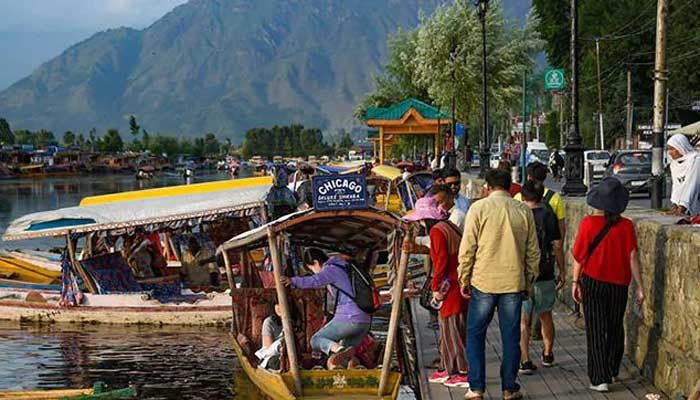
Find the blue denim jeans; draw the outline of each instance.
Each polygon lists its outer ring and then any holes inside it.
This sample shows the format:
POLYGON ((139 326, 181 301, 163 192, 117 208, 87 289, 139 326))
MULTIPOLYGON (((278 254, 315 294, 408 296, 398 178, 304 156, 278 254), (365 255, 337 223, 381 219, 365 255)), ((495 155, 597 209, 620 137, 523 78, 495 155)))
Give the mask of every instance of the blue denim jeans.
POLYGON ((311 346, 313 350, 322 352, 329 356, 331 347, 335 344, 339 344, 346 347, 354 347, 359 345, 370 330, 370 324, 364 323, 351 323, 338 321, 333 319, 312 336, 311 341, 311 346))
POLYGON ((516 391, 521 388, 516 382, 520 360, 520 329, 521 309, 523 298, 522 293, 494 294, 485 293, 472 286, 471 291, 472 295, 469 306, 467 329, 467 357, 469 368, 468 376, 471 390, 485 392, 485 342, 487 330, 497 308, 501 335, 503 354, 500 372, 502 386, 502 390, 516 391))

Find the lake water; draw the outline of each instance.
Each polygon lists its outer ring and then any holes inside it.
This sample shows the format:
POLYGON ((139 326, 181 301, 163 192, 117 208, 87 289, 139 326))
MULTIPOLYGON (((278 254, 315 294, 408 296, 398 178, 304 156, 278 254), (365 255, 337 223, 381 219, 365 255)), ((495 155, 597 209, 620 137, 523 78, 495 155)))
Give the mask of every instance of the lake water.
MULTIPOLYGON (((80 326, 66 325, 34 326, 0 321, 0 390, 67 388, 89 387, 98 380, 119 388, 133 383, 139 390, 139 398, 156 399, 217 399, 232 398, 234 354, 231 348, 228 332, 225 328, 159 327, 148 326, 134 327, 87 325, 80 326)), ((101 175, 6 181, 0 181, 0 231, 4 232, 7 226, 13 219, 29 213, 77 205, 82 197, 110 193, 183 184, 183 179, 176 177, 157 177, 148 181, 138 181, 131 175, 101 175)), ((0 248, 47 248, 65 245, 61 239, 42 239, 22 242, 0 242, 0 248)), ((195 176, 194 182, 229 179, 224 172, 195 176)))

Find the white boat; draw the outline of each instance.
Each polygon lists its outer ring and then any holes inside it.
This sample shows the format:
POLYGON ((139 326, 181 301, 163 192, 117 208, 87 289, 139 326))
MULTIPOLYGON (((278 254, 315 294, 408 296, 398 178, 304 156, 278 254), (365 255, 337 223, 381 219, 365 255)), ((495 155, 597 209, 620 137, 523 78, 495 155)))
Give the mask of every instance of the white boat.
MULTIPOLYGON (((177 275, 137 280, 115 250, 98 256, 91 256, 92 239, 98 236, 118 237, 136 232, 157 233, 166 237, 171 233, 197 229, 227 220, 241 227, 233 233, 239 233, 263 222, 265 199, 272 182, 271 177, 231 180, 121 193, 84 198, 78 206, 26 215, 12 222, 5 233, 3 240, 20 240, 44 237, 66 237, 66 252, 60 265, 69 272, 63 275, 63 285, 44 285, 28 282, 16 282, 4 280, 0 283, 0 319, 55 322, 86 322, 150 324, 219 324, 231 321, 230 296, 223 287, 217 292, 201 292, 195 287, 182 289, 177 275)), ((234 288, 233 274, 230 268, 227 272, 227 285, 234 288)), ((37 259, 41 253, 21 252, 22 257, 37 259)), ((172 242, 165 241, 167 249, 175 250, 172 242)))

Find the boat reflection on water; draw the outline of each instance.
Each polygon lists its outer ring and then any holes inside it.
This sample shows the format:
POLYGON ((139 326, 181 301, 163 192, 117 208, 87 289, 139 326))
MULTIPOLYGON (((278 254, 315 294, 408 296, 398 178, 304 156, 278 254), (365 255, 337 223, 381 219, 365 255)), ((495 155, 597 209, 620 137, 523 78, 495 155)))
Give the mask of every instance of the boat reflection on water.
POLYGON ((89 325, 24 325, 0 321, 0 390, 78 388, 89 387, 99 380, 112 387, 125 387, 133 384, 138 390, 138 399, 229 399, 233 397, 233 370, 235 355, 231 346, 229 332, 226 328, 202 327, 169 327, 89 325))

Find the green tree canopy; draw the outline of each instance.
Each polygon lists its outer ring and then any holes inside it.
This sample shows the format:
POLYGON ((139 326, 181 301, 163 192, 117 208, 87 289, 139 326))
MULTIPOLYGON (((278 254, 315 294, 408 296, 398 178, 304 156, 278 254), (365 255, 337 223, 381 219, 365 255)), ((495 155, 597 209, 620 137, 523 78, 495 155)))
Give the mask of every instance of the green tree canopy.
POLYGON ((13 133, 7 120, 3 118, 0 118, 0 144, 15 144, 15 136, 13 133))
POLYGON ((141 127, 138 124, 136 119, 134 115, 131 115, 129 121, 129 128, 131 133, 133 137, 136 137, 140 132, 141 127))
POLYGON ((290 126, 275 126, 269 129, 265 128, 256 128, 249 130, 246 134, 242 149, 243 157, 249 158, 255 155, 259 155, 269 159, 277 155, 282 156, 287 156, 306 157, 310 155, 316 155, 318 156, 330 153, 333 149, 325 143, 322 132, 318 129, 314 128, 306 128, 302 125, 298 124, 294 124, 290 126))
POLYGON ((117 129, 112 128, 107 131, 104 137, 100 138, 98 141, 99 150, 105 152, 118 152, 123 150, 124 144, 122 139, 117 129))
POLYGON ((74 145, 76 141, 76 137, 74 133, 71 131, 65 131, 63 135, 62 141, 63 143, 66 147, 70 147, 74 145))

